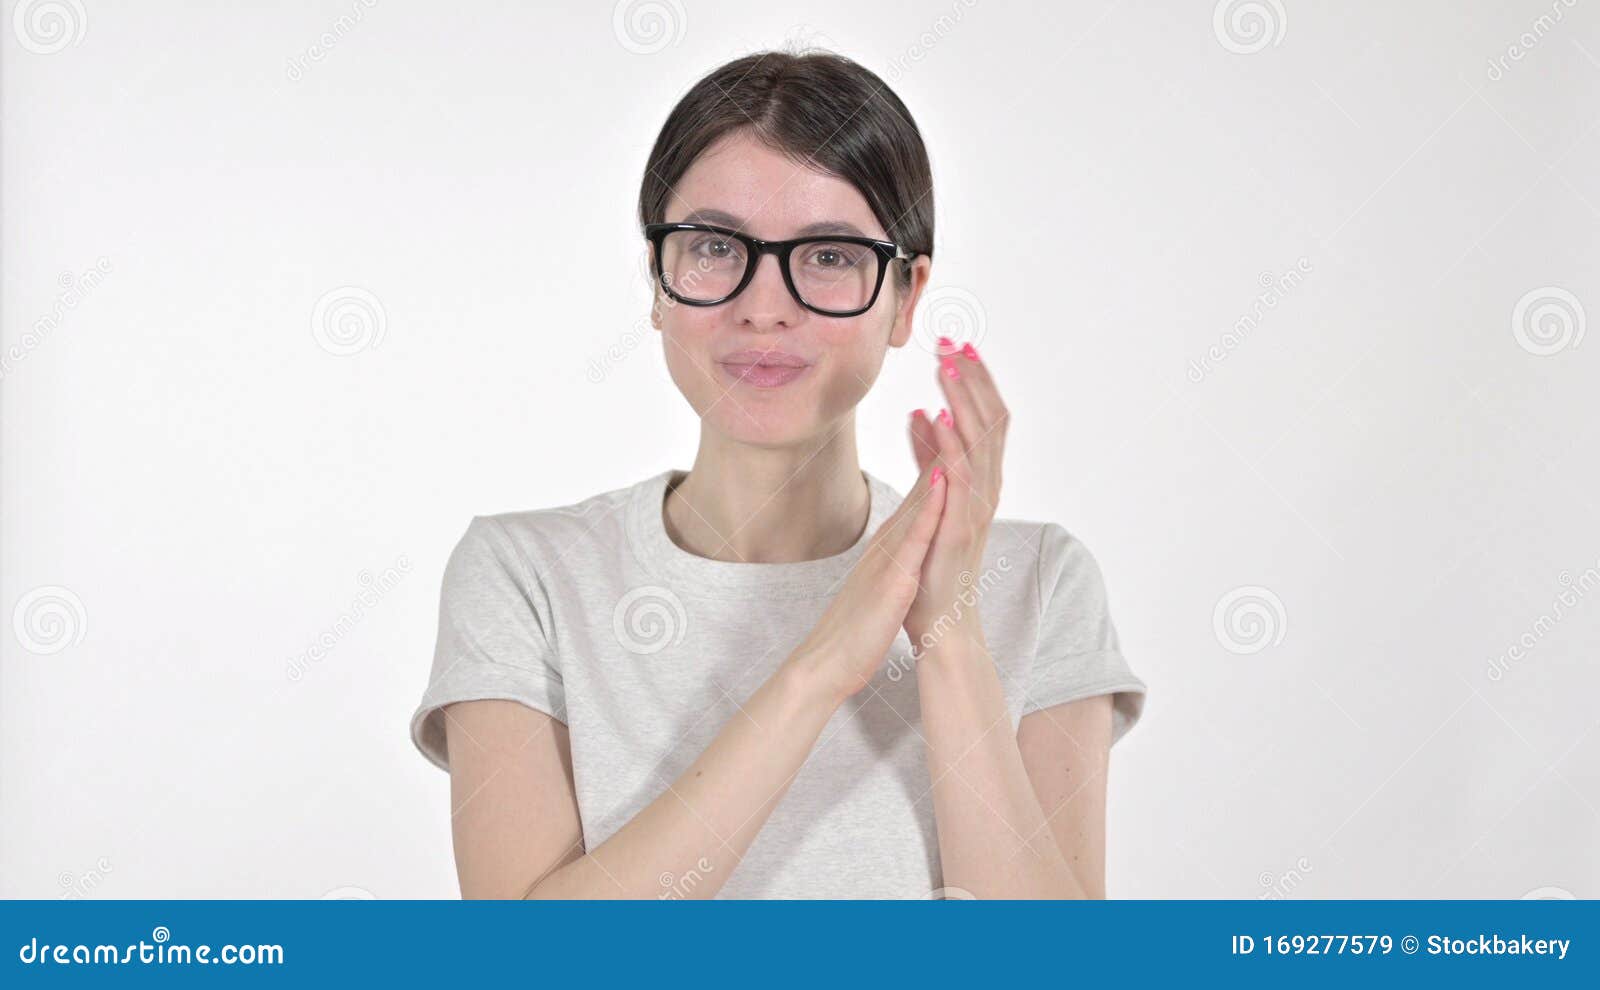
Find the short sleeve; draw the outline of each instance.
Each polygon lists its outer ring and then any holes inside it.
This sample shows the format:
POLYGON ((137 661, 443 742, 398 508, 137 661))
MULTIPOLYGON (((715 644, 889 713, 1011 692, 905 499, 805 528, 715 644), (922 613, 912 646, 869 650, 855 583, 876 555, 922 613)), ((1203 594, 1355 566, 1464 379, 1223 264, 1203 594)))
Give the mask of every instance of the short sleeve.
POLYGON ((1085 545, 1057 523, 1046 523, 1041 527, 1039 569, 1039 633, 1021 715, 1100 694, 1113 694, 1113 745, 1136 723, 1142 714, 1147 685, 1134 674, 1124 657, 1111 615, 1100 567, 1085 545))
POLYGON ((439 768, 449 770, 443 706, 459 701, 483 699, 515 700, 566 723, 564 686, 548 635, 548 603, 538 588, 524 558, 501 523, 488 516, 475 516, 449 556, 441 583, 437 636, 428 685, 410 723, 411 738, 421 753, 439 768))

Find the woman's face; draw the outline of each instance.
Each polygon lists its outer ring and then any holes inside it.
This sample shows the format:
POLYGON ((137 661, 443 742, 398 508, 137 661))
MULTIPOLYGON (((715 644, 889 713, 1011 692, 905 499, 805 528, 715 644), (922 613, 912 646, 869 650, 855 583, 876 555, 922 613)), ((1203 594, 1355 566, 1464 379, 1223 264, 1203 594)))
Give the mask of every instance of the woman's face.
MULTIPOLYGON (((874 383, 888 346, 902 347, 909 338, 914 303, 926 283, 930 261, 925 256, 915 259, 910 290, 900 290, 892 267, 872 308, 856 317, 823 316, 800 305, 784 283, 776 256, 763 254, 749 285, 731 300, 711 307, 677 304, 657 286, 651 323, 663 333, 668 372, 706 426, 740 442, 766 446, 786 446, 830 438, 874 383), (751 367, 751 353, 766 353, 765 362, 782 360, 805 365, 796 376, 751 367)), ((746 131, 735 131, 701 154, 675 186, 663 218, 664 222, 705 222, 731 228, 761 239, 780 240, 799 236, 802 228, 821 222, 849 224, 866 237, 889 239, 861 193, 847 181, 812 170, 752 139, 746 131)))

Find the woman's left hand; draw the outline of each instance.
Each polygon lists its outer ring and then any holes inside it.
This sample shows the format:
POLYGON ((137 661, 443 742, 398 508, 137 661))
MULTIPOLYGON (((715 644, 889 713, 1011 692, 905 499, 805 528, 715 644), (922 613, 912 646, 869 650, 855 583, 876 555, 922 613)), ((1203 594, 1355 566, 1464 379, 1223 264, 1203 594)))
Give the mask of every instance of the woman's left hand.
POLYGON ((1000 494, 1002 457, 1009 415, 989 372, 970 343, 957 350, 949 339, 940 337, 938 377, 949 407, 931 419, 920 409, 911 414, 912 443, 920 472, 931 461, 943 470, 947 487, 944 508, 931 546, 923 561, 919 591, 903 624, 918 655, 955 630, 973 642, 983 642, 975 599, 968 589, 978 584, 977 575, 1000 494))

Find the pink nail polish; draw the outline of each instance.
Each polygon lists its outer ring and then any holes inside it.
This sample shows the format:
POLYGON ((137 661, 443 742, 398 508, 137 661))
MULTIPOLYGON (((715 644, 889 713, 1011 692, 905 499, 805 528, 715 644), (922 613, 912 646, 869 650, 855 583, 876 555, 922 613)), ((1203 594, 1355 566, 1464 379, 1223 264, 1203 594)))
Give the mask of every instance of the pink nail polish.
POLYGON ((954 350, 954 345, 952 339, 945 336, 941 336, 937 339, 940 355, 942 356, 947 354, 954 350))
POLYGON ((952 380, 960 380, 960 374, 953 361, 947 358, 943 365, 943 369, 946 375, 952 380))
POLYGON ((930 485, 938 484, 944 474, 941 467, 935 467, 932 471, 930 477, 930 485))
POLYGON ((978 361, 979 357, 975 348, 970 342, 963 344, 962 351, 964 356, 973 361, 978 361))
POLYGON ((941 409, 938 415, 938 418, 941 423, 948 427, 953 427, 953 419, 947 410, 941 409))

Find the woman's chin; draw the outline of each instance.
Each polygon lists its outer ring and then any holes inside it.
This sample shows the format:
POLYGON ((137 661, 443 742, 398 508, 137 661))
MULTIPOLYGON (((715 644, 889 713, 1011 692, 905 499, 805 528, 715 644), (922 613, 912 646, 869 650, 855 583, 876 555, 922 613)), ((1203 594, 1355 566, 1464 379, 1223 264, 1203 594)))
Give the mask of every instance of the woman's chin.
POLYGON ((731 440, 752 446, 771 447, 784 447, 802 443, 817 432, 817 419, 813 410, 781 407, 774 405, 736 405, 730 395, 711 408, 706 417, 713 428, 731 440))

